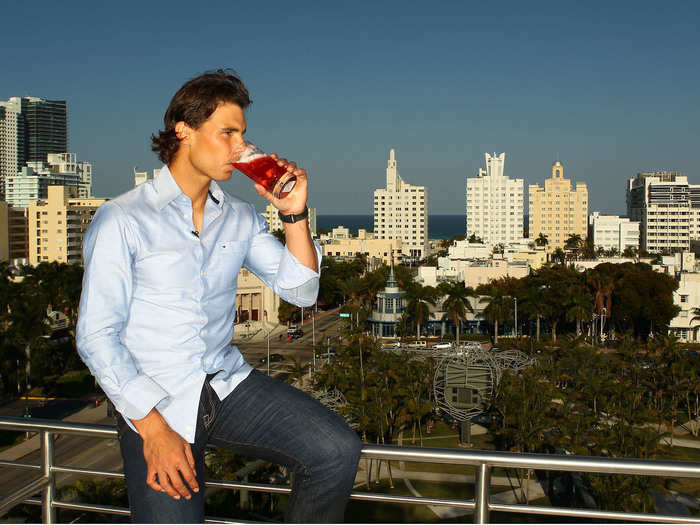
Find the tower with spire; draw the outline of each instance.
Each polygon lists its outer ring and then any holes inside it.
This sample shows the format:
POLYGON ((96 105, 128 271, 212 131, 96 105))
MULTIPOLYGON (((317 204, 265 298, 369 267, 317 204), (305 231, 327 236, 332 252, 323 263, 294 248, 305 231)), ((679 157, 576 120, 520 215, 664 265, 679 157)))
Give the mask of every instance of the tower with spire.
POLYGON ((404 299, 405 292, 399 288, 398 282, 395 276, 394 265, 393 251, 392 249, 390 270, 384 290, 377 294, 377 298, 373 307, 372 314, 368 321, 371 327, 373 335, 378 338, 392 338, 396 337, 396 327, 400 320, 405 308, 404 299))
POLYGON ((399 175, 395 150, 391 148, 389 153, 389 157, 386 171, 386 187, 374 190, 374 234, 376 239, 400 239, 402 257, 417 261, 427 256, 429 244, 428 233, 428 189, 424 186, 418 186, 407 183, 399 175))

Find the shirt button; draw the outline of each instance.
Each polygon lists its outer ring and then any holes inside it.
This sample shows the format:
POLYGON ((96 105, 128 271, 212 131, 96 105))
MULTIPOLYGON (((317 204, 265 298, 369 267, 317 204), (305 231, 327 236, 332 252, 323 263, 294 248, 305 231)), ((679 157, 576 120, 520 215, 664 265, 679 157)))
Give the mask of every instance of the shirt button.
POLYGON ((202 306, 206 306, 207 305, 207 301, 202 301, 202 306))
POLYGON ((192 426, 191 425, 187 425, 186 428, 187 431, 191 431, 192 430, 192 426))
POLYGON ((206 329, 205 329, 201 331, 201 335, 204 336, 206 335, 207 331, 206 329))
POLYGON ((206 276, 206 271, 201 271, 201 275, 204 276, 206 276))
POLYGON ((189 216, 189 214, 185 213, 183 214, 183 218, 188 218, 189 216))

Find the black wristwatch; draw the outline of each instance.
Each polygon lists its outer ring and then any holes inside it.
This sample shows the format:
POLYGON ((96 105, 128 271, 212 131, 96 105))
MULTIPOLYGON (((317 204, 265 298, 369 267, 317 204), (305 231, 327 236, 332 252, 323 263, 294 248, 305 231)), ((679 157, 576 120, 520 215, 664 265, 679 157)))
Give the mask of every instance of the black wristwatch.
POLYGON ((278 215, 280 220, 285 223, 295 223, 307 218, 308 216, 308 207, 304 207, 306 208, 299 214, 293 214, 285 215, 278 211, 278 215))

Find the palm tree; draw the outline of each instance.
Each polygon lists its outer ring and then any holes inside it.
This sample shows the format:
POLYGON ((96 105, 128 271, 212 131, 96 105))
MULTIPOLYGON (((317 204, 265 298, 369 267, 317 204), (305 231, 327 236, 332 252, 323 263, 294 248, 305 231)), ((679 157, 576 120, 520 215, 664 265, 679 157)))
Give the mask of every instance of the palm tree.
POLYGON ((549 243, 547 235, 541 232, 537 238, 535 240, 535 244, 540 247, 544 247, 548 245, 549 243))
POLYGON ((566 319, 570 322, 575 322, 576 326, 576 336, 579 337, 581 333, 581 324, 590 320, 591 318, 591 310, 592 302, 590 296, 582 290, 577 290, 571 300, 571 304, 566 313, 566 319))
POLYGON ((583 246, 584 242, 580 234, 570 234, 565 242, 565 249, 570 250, 577 256, 579 252, 583 246))
POLYGON ((406 302, 406 313, 412 317, 416 323, 417 331, 417 338, 420 338, 421 326, 429 316, 430 312, 429 305, 435 305, 437 292, 432 286, 423 286, 417 283, 413 283, 407 288, 405 298, 406 302))
POLYGON ((498 343, 498 331, 499 321, 504 321, 510 315, 512 302, 512 298, 504 294, 503 289, 497 286, 492 285, 489 289, 487 297, 481 300, 488 303, 484 311, 484 314, 489 322, 494 323, 494 344, 498 343))
POLYGON ((466 315, 467 311, 474 314, 474 310, 468 298, 477 296, 473 288, 464 286, 466 285, 462 282, 456 283, 443 283, 441 291, 447 294, 442 306, 448 316, 454 321, 456 330, 456 344, 459 345, 459 338, 461 330, 461 321, 466 320, 466 315))

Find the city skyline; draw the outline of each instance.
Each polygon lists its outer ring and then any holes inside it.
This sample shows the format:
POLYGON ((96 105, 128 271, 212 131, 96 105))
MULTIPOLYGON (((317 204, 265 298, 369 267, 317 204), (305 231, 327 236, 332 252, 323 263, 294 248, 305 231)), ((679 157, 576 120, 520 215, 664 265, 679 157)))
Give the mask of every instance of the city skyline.
MULTIPOLYGON (((505 151, 509 157, 508 176, 539 185, 548 177, 552 161, 563 160, 571 179, 588 183, 592 210, 621 214, 625 211, 624 190, 627 179, 639 172, 661 170, 681 171, 692 182, 699 182, 700 162, 694 154, 700 110, 696 104, 700 76, 690 66, 700 50, 700 39, 694 29, 700 19, 700 8, 694 3, 679 3, 661 13, 652 2, 569 4, 545 2, 525 6, 511 1, 493 6, 447 3, 427 12, 420 4, 380 2, 369 11, 350 6, 303 3, 291 9, 281 3, 266 4, 269 11, 220 3, 195 12, 184 2, 132 4, 127 10, 76 2, 64 7, 41 1, 39 7, 11 3, 4 13, 56 33, 49 48, 42 39, 22 39, 23 24, 8 25, 0 40, 5 47, 15 50, 0 83, 0 99, 27 95, 68 102, 71 151, 94 164, 94 195, 114 196, 130 188, 134 166, 149 171, 160 166, 150 149, 149 136, 160 128, 164 111, 172 94, 186 79, 208 68, 234 66, 250 89, 254 103, 248 114, 249 136, 264 147, 295 160, 310 172, 313 204, 320 212, 371 214, 373 190, 381 186, 387 152, 394 147, 403 177, 430 189, 432 213, 464 214, 464 181, 481 167, 484 151, 505 151)), ((247 180, 236 175, 224 187, 263 208, 264 204, 247 180)))

